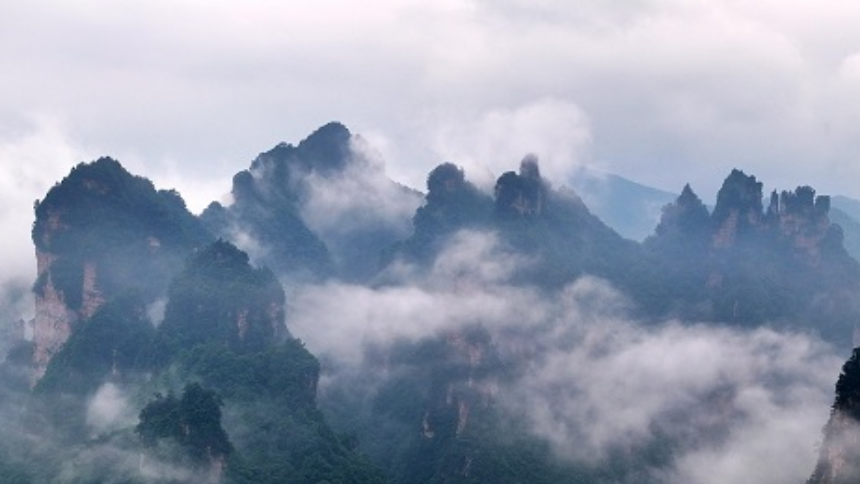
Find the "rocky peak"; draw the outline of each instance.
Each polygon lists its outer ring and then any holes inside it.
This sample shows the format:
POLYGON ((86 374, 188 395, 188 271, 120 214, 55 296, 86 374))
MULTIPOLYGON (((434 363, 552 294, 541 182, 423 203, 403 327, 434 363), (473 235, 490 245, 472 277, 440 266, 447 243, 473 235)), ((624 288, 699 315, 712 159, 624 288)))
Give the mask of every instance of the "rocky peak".
POLYGON ((718 229, 714 237, 714 248, 724 248, 732 246, 739 236, 744 236, 760 225, 763 214, 762 195, 762 183, 757 181, 755 176, 748 176, 735 168, 726 179, 718 193, 716 205, 712 214, 712 218, 718 229))
POLYGON ((465 178, 463 169, 451 163, 443 163, 432 170, 427 177, 427 191, 424 204, 417 209, 412 220, 414 231, 412 237, 405 241, 400 249, 404 254, 423 260, 440 248, 440 243, 449 235, 461 229, 484 227, 491 217, 493 201, 490 197, 479 190, 465 178))
POLYGON ((36 202, 32 236, 36 249, 38 279, 34 285, 36 312, 33 330, 35 367, 34 381, 41 377, 51 359, 70 336, 78 322, 93 316, 102 305, 116 295, 131 290, 139 292, 145 300, 152 301, 163 293, 166 284, 188 252, 209 237, 195 217, 187 211, 183 200, 175 191, 157 190, 149 180, 130 174, 115 159, 104 157, 90 163, 81 163, 71 170, 70 174, 48 192, 43 200, 36 202))
POLYGON ((312 173, 316 173, 322 176, 330 176, 344 170, 353 159, 351 147, 353 136, 345 126, 338 122, 330 122, 315 131, 296 146, 288 143, 280 143, 269 151, 261 154, 253 161, 250 170, 259 179, 273 177, 267 172, 274 171, 274 180, 292 186, 298 182, 295 178, 300 178, 312 173))
POLYGON ((681 194, 675 202, 663 207, 661 219, 655 231, 658 236, 697 236, 710 228, 710 215, 707 208, 700 198, 694 193, 689 184, 685 184, 681 194))
POLYGON ((498 180, 495 187, 496 205, 496 212, 502 216, 525 217, 535 216, 542 214, 546 189, 546 185, 540 175, 538 160, 534 154, 529 154, 521 161, 519 174, 510 171, 503 174, 498 180))
POLYGON ((458 192, 466 188, 466 182, 463 169, 451 163, 443 163, 432 170, 428 176, 427 183, 427 188, 428 192, 426 198, 429 203, 443 202, 449 198, 450 194, 458 192))
POLYGON ((823 241, 834 235, 828 215, 830 207, 830 196, 816 196, 814 189, 808 186, 802 186, 793 191, 783 191, 775 204, 775 193, 771 197, 771 205, 768 210, 768 215, 779 237, 787 241, 794 251, 807 255, 807 260, 816 263, 819 258, 823 241))
POLYGON ((235 351, 258 351, 274 344, 287 333, 284 325, 285 303, 284 291, 272 272, 264 268, 254 268, 250 265, 248 255, 229 242, 218 240, 193 256, 185 268, 171 283, 164 321, 160 328, 166 339, 181 349, 211 342, 224 343, 235 351))

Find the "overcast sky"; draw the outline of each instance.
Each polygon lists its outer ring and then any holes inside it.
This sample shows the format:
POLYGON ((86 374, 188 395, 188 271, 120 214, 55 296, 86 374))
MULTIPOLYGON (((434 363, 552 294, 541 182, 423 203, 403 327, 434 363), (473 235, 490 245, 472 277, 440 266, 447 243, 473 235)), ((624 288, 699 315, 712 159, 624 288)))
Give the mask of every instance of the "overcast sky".
POLYGON ((370 140, 387 160, 389 173, 398 180, 421 189, 427 172, 442 160, 466 166, 468 176, 480 183, 516 166, 527 150, 539 154, 545 172, 555 180, 586 164, 663 189, 677 191, 688 181, 710 203, 722 180, 734 166, 759 177, 768 189, 810 184, 823 193, 860 197, 860 3, 855 0, 481 0, 386 0, 363 2, 341 0, 147 1, 3 0, 0 9, 0 229, 25 244, 34 202, 75 163, 109 154, 162 187, 179 189, 196 212, 229 190, 230 176, 280 141, 297 142, 323 123, 338 119, 370 140))

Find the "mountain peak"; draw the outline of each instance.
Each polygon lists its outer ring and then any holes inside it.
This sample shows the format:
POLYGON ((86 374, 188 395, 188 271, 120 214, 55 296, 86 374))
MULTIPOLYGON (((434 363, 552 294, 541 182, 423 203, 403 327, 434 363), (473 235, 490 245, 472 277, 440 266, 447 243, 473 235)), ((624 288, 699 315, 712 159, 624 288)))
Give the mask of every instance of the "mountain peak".
POLYGON ((713 212, 713 217, 718 224, 723 224, 728 218, 737 218, 741 226, 756 225, 761 217, 763 209, 762 200, 762 183, 758 181, 755 176, 747 175, 742 170, 734 169, 725 180, 717 195, 717 202, 713 212))
POLYGON ((538 158, 533 154, 527 154, 521 162, 519 174, 512 171, 507 172, 500 176, 495 186, 496 204, 496 212, 501 215, 508 216, 517 216, 524 217, 542 214, 546 189, 546 185, 540 175, 538 158))

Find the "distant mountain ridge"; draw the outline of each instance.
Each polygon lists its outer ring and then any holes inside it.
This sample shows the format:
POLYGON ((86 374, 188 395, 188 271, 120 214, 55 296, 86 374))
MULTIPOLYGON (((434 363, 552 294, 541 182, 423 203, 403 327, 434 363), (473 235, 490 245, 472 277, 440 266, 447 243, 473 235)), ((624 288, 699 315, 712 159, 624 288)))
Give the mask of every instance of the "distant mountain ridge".
POLYGON ((569 180, 570 185, 583 200, 593 213, 624 237, 641 242, 654 232, 654 227, 659 223, 662 208, 676 199, 677 194, 658 189, 636 182, 615 174, 600 172, 582 167, 569 180))

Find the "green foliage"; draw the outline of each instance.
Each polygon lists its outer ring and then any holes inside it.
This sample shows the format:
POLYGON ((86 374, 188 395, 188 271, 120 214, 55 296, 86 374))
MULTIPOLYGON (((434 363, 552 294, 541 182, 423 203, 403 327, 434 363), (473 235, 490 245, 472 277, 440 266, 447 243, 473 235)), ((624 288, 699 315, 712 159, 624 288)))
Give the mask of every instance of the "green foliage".
POLYGON ((170 287, 164 321, 159 328, 159 336, 165 353, 161 356, 168 359, 183 349, 189 349, 199 345, 212 343, 221 344, 239 352, 259 351, 271 345, 283 336, 283 307, 285 299, 283 290, 272 272, 265 268, 255 269, 249 265, 248 256, 230 243, 219 240, 193 256, 185 269, 175 278, 170 287))
MULTIPOLYGON (((222 396, 225 407, 223 424, 235 449, 227 463, 227 480, 234 483, 300 483, 323 482, 358 484, 384 482, 379 471, 336 436, 316 408, 316 389, 320 370, 318 362, 298 340, 288 337, 283 324, 284 291, 270 270, 251 268, 247 255, 229 243, 219 240, 193 256, 171 285, 164 321, 158 328, 157 350, 163 371, 161 377, 165 381, 196 381, 222 396)), ((140 416, 148 423, 137 428, 145 443, 176 431, 177 419, 184 422, 183 400, 167 395, 151 403, 140 416)), ((211 425, 197 433, 204 442, 217 442, 215 427, 211 425)), ((215 413, 211 405, 194 404, 195 408, 208 408, 203 415, 215 413)))
POLYGON ((192 248, 207 241, 210 237, 201 224, 187 209, 181 197, 174 191, 157 191, 149 180, 129 174, 116 160, 103 157, 95 162, 77 165, 63 181, 53 187, 42 201, 36 204, 32 238, 38 250, 51 254, 54 261, 35 286, 36 293, 42 292, 49 276, 69 307, 78 311, 82 302, 83 267, 91 263, 98 271, 97 284, 103 296, 109 299, 119 293, 134 288, 150 301, 160 295, 181 261, 192 248))
POLYGON ((60 393, 77 395, 82 397, 94 391, 108 378, 119 380, 132 376, 136 372, 147 371, 150 367, 150 353, 155 331, 145 314, 144 306, 139 296, 134 293, 118 297, 107 303, 90 318, 79 323, 68 340, 51 360, 45 374, 36 387, 35 392, 48 396, 60 393))
POLYGON ((860 421, 860 348, 855 348, 851 356, 842 367, 842 370, 836 384, 835 399, 833 406, 833 410, 848 414, 856 420, 860 421))
POLYGON ((207 464, 211 459, 227 456, 234 450, 221 424, 221 409, 223 402, 215 392, 204 388, 196 382, 185 385, 180 400, 169 394, 165 397, 159 394, 140 411, 139 422, 135 430, 146 447, 154 447, 161 439, 171 439, 180 445, 189 460, 198 465, 207 464))
POLYGON ((455 232, 462 229, 477 229, 487 227, 491 221, 492 209, 492 199, 478 190, 474 185, 466 180, 462 169, 451 163, 444 163, 431 170, 427 180, 427 192, 424 205, 418 208, 413 218, 413 236, 390 249, 382 258, 389 263, 399 254, 415 261, 429 264, 442 248, 448 237, 455 232))
POLYGON ((273 399, 291 407, 312 407, 315 401, 316 382, 319 376, 319 364, 297 339, 288 339, 279 345, 275 345, 258 352, 239 354, 222 345, 213 344, 196 346, 181 353, 176 360, 187 374, 201 380, 206 386, 217 389, 225 398, 249 401, 260 398, 273 399))
POLYGON ((240 232, 250 237, 266 250, 258 260, 280 274, 295 278, 320 279, 334 274, 334 262, 328 249, 319 237, 309 229, 300 216, 300 202, 305 195, 304 178, 312 174, 328 176, 343 169, 351 158, 350 132, 340 123, 331 123, 322 127, 298 145, 281 144, 257 157, 249 170, 237 173, 233 179, 232 193, 234 202, 230 207, 213 204, 201 215, 201 220, 216 235, 228 239, 240 232))
POLYGON ((110 158, 101 158, 93 163, 77 165, 61 183, 56 185, 36 207, 36 220, 33 230, 33 239, 39 249, 55 253, 82 252, 85 256, 94 257, 113 245, 123 245, 137 240, 142 236, 154 236, 163 244, 175 246, 205 240, 205 233, 187 209, 180 195, 175 190, 157 191, 149 180, 129 174, 118 162, 110 158))
POLYGON ((818 462, 807 484, 853 484, 860 475, 860 448, 856 440, 857 425, 860 420, 860 348, 854 348, 851 356, 843 366, 835 387, 835 398, 828 423, 824 427, 818 462))

